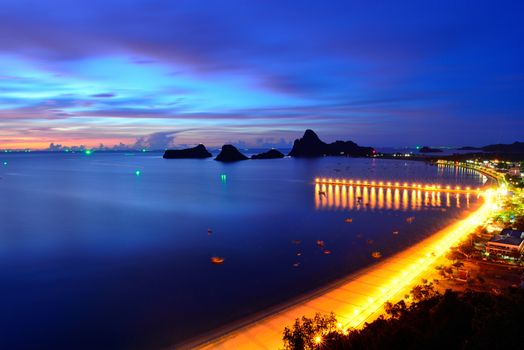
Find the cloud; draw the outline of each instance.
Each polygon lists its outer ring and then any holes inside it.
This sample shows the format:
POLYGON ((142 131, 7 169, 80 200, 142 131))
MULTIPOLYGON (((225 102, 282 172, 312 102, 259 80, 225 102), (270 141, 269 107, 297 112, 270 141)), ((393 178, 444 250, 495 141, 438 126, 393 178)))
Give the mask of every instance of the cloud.
POLYGON ((194 129, 185 129, 181 130, 162 132, 158 132, 154 133, 138 138, 132 148, 137 149, 143 149, 143 148, 151 150, 163 150, 175 146, 174 142, 177 135, 181 133, 193 130, 194 129))
POLYGON ((100 94, 96 94, 90 95, 90 97, 99 98, 111 98, 116 96, 116 94, 114 93, 98 93, 100 94))

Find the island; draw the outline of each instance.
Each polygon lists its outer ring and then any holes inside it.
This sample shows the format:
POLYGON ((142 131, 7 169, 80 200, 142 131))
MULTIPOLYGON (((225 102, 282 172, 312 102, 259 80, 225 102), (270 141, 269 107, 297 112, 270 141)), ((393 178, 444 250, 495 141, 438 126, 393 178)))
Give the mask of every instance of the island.
POLYGON ((211 153, 207 151, 206 147, 202 144, 200 144, 195 147, 191 148, 176 150, 166 150, 164 153, 163 158, 168 159, 202 159, 212 157, 211 153))
POLYGON ((227 162, 232 162, 250 159, 247 157, 238 150, 235 146, 228 144, 222 146, 221 152, 219 153, 215 159, 216 161, 227 162))
POLYGON ((283 153, 275 149, 271 149, 271 150, 261 153, 257 154, 251 156, 251 159, 275 159, 284 158, 285 156, 283 153))
POLYGON ((420 154, 421 153, 439 153, 444 152, 440 149, 436 148, 432 148, 428 146, 424 146, 419 149, 420 154))
POLYGON ((362 147, 351 141, 338 141, 328 144, 322 141, 313 130, 307 129, 304 134, 303 137, 294 141, 293 147, 289 155, 293 157, 310 157, 333 156, 349 156, 362 157, 371 156, 377 152, 371 147, 362 147))

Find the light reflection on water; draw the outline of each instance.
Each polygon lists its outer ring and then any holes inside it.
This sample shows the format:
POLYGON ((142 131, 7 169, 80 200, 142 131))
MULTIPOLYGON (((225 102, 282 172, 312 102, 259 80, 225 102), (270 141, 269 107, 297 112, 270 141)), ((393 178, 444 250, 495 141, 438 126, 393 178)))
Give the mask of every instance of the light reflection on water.
POLYGON ((470 199, 472 195, 478 200, 479 196, 468 193, 454 193, 437 191, 415 190, 367 186, 320 184, 315 184, 313 193, 315 206, 316 210, 334 209, 363 211, 384 210, 419 211, 430 207, 435 208, 455 207, 460 208, 463 206, 468 209, 470 208, 470 199))

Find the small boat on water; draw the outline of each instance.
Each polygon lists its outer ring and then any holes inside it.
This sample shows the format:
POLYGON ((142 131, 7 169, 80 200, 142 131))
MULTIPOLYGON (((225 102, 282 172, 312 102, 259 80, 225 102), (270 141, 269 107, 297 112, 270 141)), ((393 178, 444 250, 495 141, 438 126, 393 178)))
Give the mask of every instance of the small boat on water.
POLYGON ((405 220, 410 224, 414 222, 413 221, 415 220, 415 217, 413 216, 409 217, 405 220))
POLYGON ((293 266, 294 268, 298 268, 300 265, 300 263, 298 262, 294 263, 293 266))
POLYGON ((381 252, 377 251, 373 252, 372 252, 371 256, 375 259, 380 259, 382 256, 381 252))
POLYGON ((352 223, 353 221, 353 219, 351 218, 348 218, 344 219, 344 222, 347 223, 352 223))
POLYGON ((208 228, 207 232, 209 236, 210 235, 213 233, 212 229, 208 228))
POLYGON ((400 233, 398 232, 400 231, 396 230, 392 232, 394 236, 395 235, 398 235, 400 233))
POLYGON ((301 244, 301 240, 292 240, 291 243, 297 245, 301 244))
POLYGON ((211 263, 219 265, 219 264, 223 264, 225 259, 222 257, 215 256, 211 257, 211 263))
POLYGON ((322 240, 317 240, 316 242, 317 246, 322 247, 326 246, 325 245, 325 242, 322 240))
POLYGON ((331 251, 326 249, 326 250, 323 251, 323 254, 327 255, 331 254, 331 251))

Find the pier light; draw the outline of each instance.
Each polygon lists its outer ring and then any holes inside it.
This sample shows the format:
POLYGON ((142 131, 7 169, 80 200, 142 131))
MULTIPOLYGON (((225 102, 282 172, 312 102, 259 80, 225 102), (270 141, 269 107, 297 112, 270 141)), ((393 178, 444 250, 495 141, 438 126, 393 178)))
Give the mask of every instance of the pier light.
POLYGON ((406 182, 404 182, 403 186, 406 187, 408 187, 408 183, 406 182))
POLYGON ((399 186, 399 182, 396 182, 395 185, 397 188, 399 186))
POLYGON ((470 191, 470 187, 466 187, 466 190, 469 191, 470 191))
POLYGON ((344 184, 346 184, 347 180, 346 182, 346 179, 343 179, 342 182, 344 184))
POLYGON ((326 182, 326 178, 323 178, 322 181, 323 182, 325 183, 326 182))
POLYGON ((335 179, 335 183, 339 183, 341 181, 338 179, 339 178, 335 179))
POLYGON ((372 181, 371 184, 374 185, 375 185, 375 181, 372 181))
POLYGON ((456 190, 460 190, 461 189, 460 186, 456 186, 456 190))
POLYGON ((422 185, 420 184, 419 183, 418 188, 422 188, 422 185))
POLYGON ((333 181, 332 177, 331 179, 330 177, 328 181, 330 182, 328 183, 330 183, 334 182, 333 181))
POLYGON ((320 182, 320 179, 319 178, 315 178, 315 182, 318 182, 316 183, 320 182))
POLYGON ((391 186, 391 182, 387 182, 387 186, 391 186))
POLYGON ((349 181, 350 184, 353 184, 353 180, 351 178, 349 181))
POLYGON ((380 186, 383 186, 383 182, 381 180, 379 183, 380 186))
POLYGON ((361 183, 360 180, 357 180, 356 183, 359 184, 361 183))
POLYGON ((448 186, 446 186, 446 189, 449 190, 451 188, 448 184, 448 186))
POLYGON ((364 184, 367 185, 368 183, 367 179, 365 182, 364 180, 364 184))

